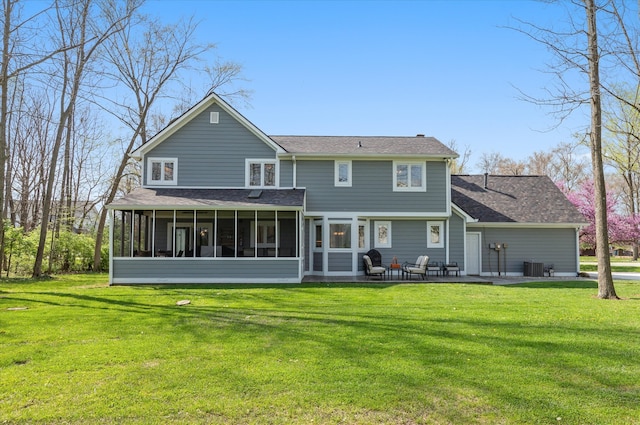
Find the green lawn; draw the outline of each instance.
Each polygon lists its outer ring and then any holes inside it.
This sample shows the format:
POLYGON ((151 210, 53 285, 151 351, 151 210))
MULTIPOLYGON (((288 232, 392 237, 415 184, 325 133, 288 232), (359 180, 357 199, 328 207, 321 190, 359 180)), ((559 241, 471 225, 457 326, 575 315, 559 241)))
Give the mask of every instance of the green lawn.
MULTIPOLYGON (((612 264, 611 268, 613 272, 631 272, 636 273, 640 272, 640 262, 636 261, 634 262, 632 257, 627 257, 615 256, 609 258, 612 264)), ((592 256, 583 256, 579 258, 581 263, 580 270, 583 272, 593 272, 597 271, 597 258, 592 256)))
POLYGON ((640 424, 640 282, 615 284, 622 301, 597 300, 595 282, 551 282, 504 286, 448 284, 331 284, 165 287, 107 287, 105 275, 80 275, 45 281, 0 281, 0 423, 21 424, 312 424, 640 424), (188 306, 175 306, 183 298, 192 301, 188 306))

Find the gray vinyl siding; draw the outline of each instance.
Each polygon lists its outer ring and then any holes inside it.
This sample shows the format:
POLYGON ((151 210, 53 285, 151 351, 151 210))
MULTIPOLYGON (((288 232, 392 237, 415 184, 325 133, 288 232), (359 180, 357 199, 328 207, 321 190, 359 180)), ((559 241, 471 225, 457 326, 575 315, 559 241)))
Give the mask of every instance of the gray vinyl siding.
POLYGON ((348 272, 352 272, 352 253, 340 253, 330 252, 328 255, 328 271, 331 272, 341 271, 348 272))
POLYGON ((117 283, 143 282, 144 283, 169 283, 174 282, 178 279, 183 282, 191 280, 196 283, 208 279, 220 281, 225 279, 250 282, 254 280, 260 280, 297 279, 299 271, 299 259, 225 259, 201 258, 197 259, 181 258, 147 258, 119 258, 113 260, 113 268, 112 272, 113 280, 117 283))
POLYGON ((372 219, 371 248, 378 250, 382 256, 382 263, 388 266, 395 255, 399 263, 408 262, 415 263, 417 256, 428 255, 431 262, 444 262, 446 258, 446 248, 427 248, 427 220, 393 220, 391 224, 392 242, 392 248, 375 248, 374 241, 375 236, 374 231, 374 221, 372 219))
POLYGON ((274 150, 216 105, 213 105, 178 130, 166 140, 146 154, 143 166, 145 170, 144 177, 146 185, 148 158, 178 158, 177 181, 178 186, 194 187, 245 187, 245 158, 258 159, 275 159, 276 155, 274 150), (219 124, 210 124, 209 117, 212 111, 219 112, 219 124))
POLYGON ((286 160, 282 160, 279 164, 279 187, 294 187, 293 180, 293 165, 292 161, 286 160))
POLYGON ((393 161, 352 161, 352 187, 335 187, 334 180, 334 160, 297 160, 297 185, 308 189, 306 201, 308 211, 393 212, 444 212, 448 209, 446 204, 447 196, 446 162, 425 162, 427 179, 426 186, 427 192, 393 192, 393 161))
POLYGON ((313 271, 318 272, 322 272, 323 270, 323 254, 320 252, 314 252, 313 255, 313 271))
POLYGON ((488 247, 490 243, 507 243, 508 248, 500 251, 501 272, 505 272, 504 265, 506 260, 506 272, 512 274, 522 274, 524 270, 524 262, 539 262, 547 265, 554 264, 555 273, 577 273, 578 269, 576 254, 576 244, 575 229, 571 228, 549 229, 520 229, 486 228, 481 229, 471 228, 469 230, 482 232, 482 272, 497 274, 498 270, 497 266, 498 258, 496 251, 488 247))
POLYGON ((304 233, 305 237, 302 239, 304 243, 304 271, 309 273, 310 264, 310 260, 309 262, 311 251, 310 253, 310 248, 311 244, 308 242, 308 238, 311 233, 311 229, 312 229, 310 220, 305 220, 304 223, 305 224, 304 229, 304 233))
POLYGON ((457 213, 453 213, 449 222, 449 262, 457 262, 461 270, 465 270, 465 241, 466 235, 464 229, 464 221, 457 213))

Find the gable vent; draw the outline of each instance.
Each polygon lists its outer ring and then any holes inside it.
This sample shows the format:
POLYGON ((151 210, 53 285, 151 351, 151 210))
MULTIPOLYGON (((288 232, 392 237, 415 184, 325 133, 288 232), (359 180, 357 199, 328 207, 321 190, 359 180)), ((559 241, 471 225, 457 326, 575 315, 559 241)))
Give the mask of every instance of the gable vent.
POLYGON ((210 124, 218 124, 219 122, 219 112, 210 112, 210 124))

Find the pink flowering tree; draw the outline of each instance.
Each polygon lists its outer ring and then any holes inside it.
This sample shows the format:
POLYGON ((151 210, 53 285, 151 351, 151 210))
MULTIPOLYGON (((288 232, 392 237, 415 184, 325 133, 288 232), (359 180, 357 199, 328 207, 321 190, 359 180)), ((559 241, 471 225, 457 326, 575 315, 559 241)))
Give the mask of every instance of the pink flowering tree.
MULTIPOLYGON (((582 245, 595 248, 596 244, 595 229, 595 217, 594 184, 592 180, 585 180, 573 191, 567 191, 563 184, 557 184, 568 199, 578 210, 589 224, 580 230, 580 241, 582 245)), ((610 244, 616 243, 621 244, 631 244, 640 240, 640 215, 637 214, 632 216, 619 214, 617 207, 617 202, 611 192, 607 190, 607 209, 609 240, 610 244)))

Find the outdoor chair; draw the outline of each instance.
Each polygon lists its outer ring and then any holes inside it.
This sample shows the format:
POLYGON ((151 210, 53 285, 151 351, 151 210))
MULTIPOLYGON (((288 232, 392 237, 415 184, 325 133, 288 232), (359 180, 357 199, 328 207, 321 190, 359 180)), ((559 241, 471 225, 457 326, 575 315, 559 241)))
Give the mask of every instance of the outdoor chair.
POLYGON ((443 268, 440 262, 437 262, 433 263, 428 263, 427 266, 427 274, 431 273, 437 275, 435 276, 440 276, 441 273, 443 273, 443 268))
POLYGON ((412 276, 414 274, 422 276, 423 279, 426 279, 427 270, 427 266, 429 258, 429 256, 419 256, 417 259, 415 264, 408 263, 404 263, 402 268, 403 276, 406 274, 409 280, 412 276))
POLYGON ((370 249, 366 254, 371 260, 373 266, 375 267, 384 266, 382 263, 382 259, 381 255, 379 251, 374 249, 370 249))
POLYGON ((366 277, 367 275, 367 280, 374 275, 380 276, 381 280, 385 278, 386 272, 386 267, 380 266, 374 266, 370 257, 366 253, 363 257, 363 261, 365 272, 366 277))
POLYGON ((459 267, 457 262, 453 262, 445 265, 444 268, 446 275, 450 275, 450 273, 455 273, 456 276, 459 276, 460 271, 460 267, 459 267))

